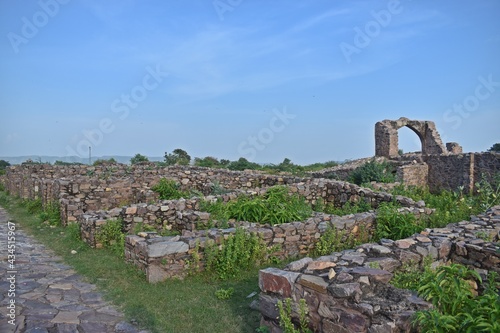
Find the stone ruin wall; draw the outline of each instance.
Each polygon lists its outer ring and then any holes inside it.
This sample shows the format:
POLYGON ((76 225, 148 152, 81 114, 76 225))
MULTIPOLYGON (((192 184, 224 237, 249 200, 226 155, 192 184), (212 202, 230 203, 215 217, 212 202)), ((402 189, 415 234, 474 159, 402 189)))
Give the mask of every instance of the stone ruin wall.
POLYGON ((463 187, 465 194, 476 190, 476 183, 480 181, 483 175, 486 177, 486 180, 491 182, 495 176, 500 174, 500 154, 489 152, 484 153, 472 153, 443 156, 427 156, 426 162, 429 166, 428 182, 429 188, 432 192, 436 192, 442 189, 447 189, 456 190, 463 187))
MULTIPOLYGON (((204 264, 204 248, 207 241, 215 242, 215 244, 220 244, 221 240, 234 233, 237 227, 242 228, 247 232, 256 234, 261 238, 268 249, 272 249, 271 256, 283 259, 302 256, 312 253, 316 243, 324 232, 329 228, 335 228, 343 233, 343 242, 350 236, 367 238, 372 235, 376 216, 374 211, 343 216, 318 213, 307 220, 281 224, 272 226, 245 222, 239 222, 231 223, 233 227, 228 229, 218 229, 198 230, 192 231, 184 230, 181 236, 159 237, 154 233, 142 233, 138 235, 130 235, 126 237, 125 246, 125 256, 127 260, 135 265, 145 272, 147 280, 152 283, 159 282, 172 277, 181 278, 185 276, 192 270, 203 270, 204 264), (195 252, 200 261, 193 268, 193 256, 195 252)), ((415 208, 400 208, 401 212, 419 216, 433 213, 427 209, 413 207, 415 208)), ((90 220, 84 224, 95 223, 90 220)))
POLYGON ((449 225, 445 228, 428 229, 405 239, 395 241, 383 240, 378 244, 364 244, 356 248, 313 259, 307 257, 291 263, 284 269, 268 268, 260 271, 259 278, 260 293, 259 306, 262 317, 261 324, 271 328, 271 333, 280 333, 277 303, 287 298, 292 299, 292 318, 298 323, 299 300, 305 300, 308 312, 307 318, 310 328, 315 332, 367 333, 390 332, 410 332, 411 316, 415 311, 428 309, 432 306, 409 291, 396 288, 389 285, 395 270, 405 264, 421 265, 425 257, 430 256, 434 260, 433 267, 450 261, 466 265, 478 272, 484 281, 489 270, 500 273, 500 206, 496 206, 485 213, 466 221, 449 225), (478 237, 481 233, 488 236, 491 242, 478 237))
MULTIPOLYGON (((75 222, 84 212, 103 210, 129 205, 131 203, 151 203, 157 201, 158 195, 149 189, 163 177, 173 179, 180 183, 183 189, 195 189, 205 194, 210 193, 212 184, 217 183, 226 189, 242 191, 252 189, 253 191, 275 185, 288 185, 290 191, 304 196, 308 202, 313 204, 321 198, 325 202, 340 206, 349 201, 367 200, 375 209, 380 201, 392 201, 391 194, 376 192, 348 183, 339 181, 257 173, 249 173, 234 171, 192 167, 149 168, 142 166, 135 168, 123 165, 113 165, 107 168, 100 168, 98 174, 95 167, 74 166, 69 167, 37 165, 24 165, 8 168, 7 188, 10 193, 28 199, 41 198, 43 203, 56 201, 60 203, 62 224, 75 222), (57 178, 64 173, 66 167, 72 177, 57 178), (115 172, 119 175, 127 172, 129 176, 115 177, 115 172)), ((404 199, 403 206, 408 205, 404 199)))

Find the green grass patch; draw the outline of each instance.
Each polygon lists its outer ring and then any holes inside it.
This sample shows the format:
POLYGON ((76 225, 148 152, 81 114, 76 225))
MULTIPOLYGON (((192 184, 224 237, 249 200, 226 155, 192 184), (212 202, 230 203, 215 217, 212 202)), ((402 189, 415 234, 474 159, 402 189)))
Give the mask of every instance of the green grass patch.
POLYGON ((259 326, 260 314, 249 309, 249 304, 252 300, 245 297, 258 289, 258 268, 242 271, 237 279, 225 280, 218 280, 209 275, 197 275, 181 280, 170 280, 156 284, 150 284, 146 282, 144 274, 131 265, 127 264, 110 249, 91 249, 79 239, 78 225, 69 225, 66 229, 59 226, 50 227, 43 223, 39 216, 30 214, 20 204, 19 200, 0 192, 0 205, 7 209, 10 215, 24 230, 33 235, 62 258, 89 282, 96 284, 108 300, 121 307, 128 319, 134 319, 142 326, 154 332, 242 332, 254 332, 259 326), (216 295, 216 290, 233 288, 234 292, 228 300, 219 300, 216 295), (76 250, 77 254, 71 254, 71 250, 76 250))

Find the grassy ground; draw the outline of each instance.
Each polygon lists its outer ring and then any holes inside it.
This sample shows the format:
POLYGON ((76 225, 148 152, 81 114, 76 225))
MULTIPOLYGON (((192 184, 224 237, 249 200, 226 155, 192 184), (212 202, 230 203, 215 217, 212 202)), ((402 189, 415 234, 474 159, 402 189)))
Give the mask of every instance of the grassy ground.
POLYGON ((43 224, 39 217, 29 214, 26 209, 20 205, 20 200, 7 196, 4 192, 0 192, 0 204, 23 229, 50 248, 90 282, 96 284, 108 300, 121 307, 129 320, 134 319, 140 326, 155 332, 173 332, 177 333, 188 332, 254 332, 259 325, 260 313, 250 310, 249 305, 254 298, 246 299, 247 295, 258 290, 258 270, 246 271, 238 280, 228 281, 219 281, 212 277, 204 276, 195 276, 180 280, 171 280, 156 284, 146 283, 144 274, 109 251, 92 249, 77 238, 75 228, 50 227, 43 224), (217 289, 234 287, 234 295, 229 300, 220 300, 214 295, 217 289), (76 250, 77 254, 72 255, 70 250, 76 250))

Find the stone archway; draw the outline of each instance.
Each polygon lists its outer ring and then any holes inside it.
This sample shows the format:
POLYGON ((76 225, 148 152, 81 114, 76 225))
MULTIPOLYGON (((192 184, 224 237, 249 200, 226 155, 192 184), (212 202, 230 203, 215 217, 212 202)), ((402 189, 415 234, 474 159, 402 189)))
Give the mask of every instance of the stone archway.
POLYGON ((402 117, 397 120, 384 120, 376 123, 375 128, 375 155, 389 158, 398 156, 398 129, 405 126, 409 128, 416 133, 420 140, 422 149, 421 150, 423 155, 443 154, 447 154, 447 149, 443 144, 435 126, 435 123, 431 121, 424 121, 412 120, 402 117))

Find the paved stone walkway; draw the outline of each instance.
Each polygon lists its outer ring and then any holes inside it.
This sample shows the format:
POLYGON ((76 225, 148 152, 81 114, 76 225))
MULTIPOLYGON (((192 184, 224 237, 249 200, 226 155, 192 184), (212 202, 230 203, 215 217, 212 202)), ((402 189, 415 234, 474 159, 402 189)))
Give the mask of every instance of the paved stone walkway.
POLYGON ((115 307, 104 301, 94 285, 83 282, 82 278, 70 267, 62 263, 62 259, 58 257, 50 250, 23 232, 18 224, 8 224, 9 219, 5 210, 0 208, 0 332, 53 333, 103 333, 112 332, 135 333, 139 332, 134 326, 124 321, 124 316, 115 307), (8 245, 15 244, 15 259, 14 266, 10 267, 8 245), (9 241, 9 227, 15 226, 15 243, 9 241))

